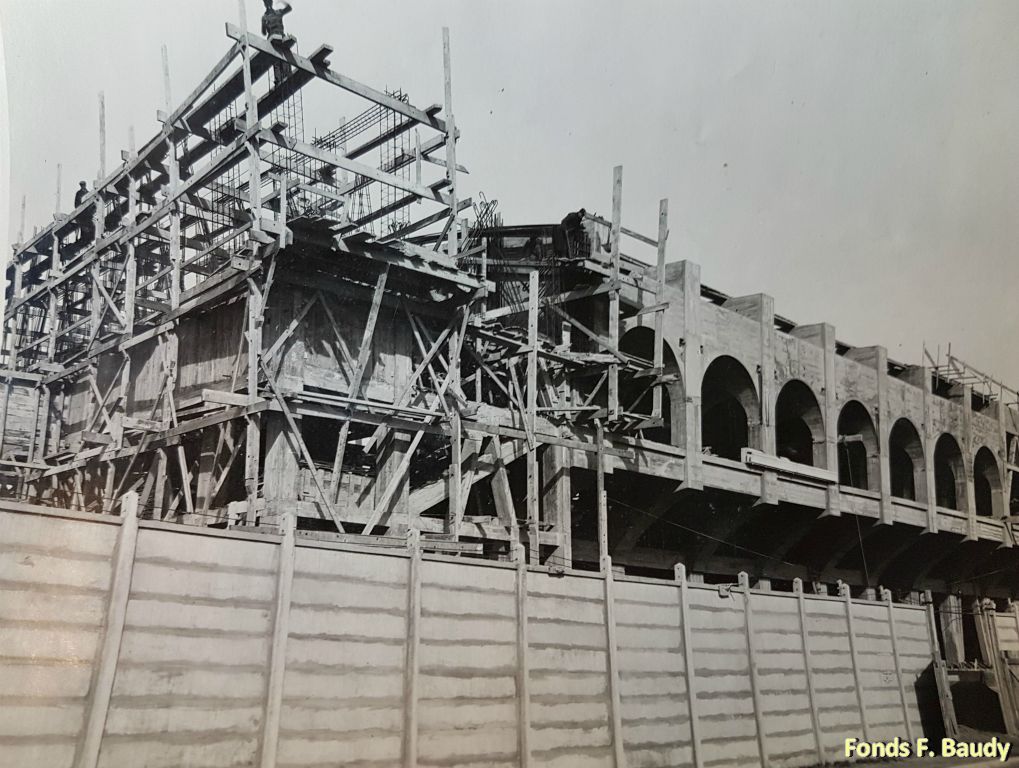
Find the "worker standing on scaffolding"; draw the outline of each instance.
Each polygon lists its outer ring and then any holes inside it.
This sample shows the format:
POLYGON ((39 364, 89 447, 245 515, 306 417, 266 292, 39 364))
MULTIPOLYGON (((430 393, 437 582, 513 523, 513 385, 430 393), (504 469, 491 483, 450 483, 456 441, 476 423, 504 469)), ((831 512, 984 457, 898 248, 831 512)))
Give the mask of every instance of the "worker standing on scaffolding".
POLYGON ((577 211, 567 214, 562 220, 559 227, 554 236, 554 243, 556 254, 561 258, 574 258, 580 255, 580 247, 584 241, 583 223, 586 215, 586 210, 582 208, 577 211))
MULTIPOLYGON (((293 40, 293 38, 285 33, 283 17, 292 11, 292 6, 285 0, 281 1, 281 8, 276 9, 274 0, 263 0, 265 8, 261 21, 262 34, 275 46, 280 46, 293 40)), ((273 67, 274 86, 279 85, 289 74, 289 66, 283 62, 277 61, 273 67)))
POLYGON ((271 42, 276 43, 285 41, 289 37, 285 34, 283 17, 292 11, 292 6, 285 0, 281 1, 281 8, 276 10, 274 0, 264 0, 265 12, 262 17, 261 24, 262 33, 271 42))

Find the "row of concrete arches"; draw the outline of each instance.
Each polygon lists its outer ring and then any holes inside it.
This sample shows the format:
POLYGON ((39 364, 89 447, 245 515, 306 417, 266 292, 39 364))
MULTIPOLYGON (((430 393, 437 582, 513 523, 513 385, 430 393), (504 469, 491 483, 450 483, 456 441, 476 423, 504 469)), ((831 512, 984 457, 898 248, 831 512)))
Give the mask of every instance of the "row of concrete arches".
MULTIPOLYGON (((773 408, 776 455, 807 465, 838 471, 840 485, 873 491, 880 490, 880 447, 875 421, 868 409, 856 399, 842 404, 837 422, 837 467, 827 467, 825 418, 817 398, 807 383, 794 379, 782 386, 773 408)), ((704 371, 701 389, 701 442, 704 449, 717 456, 739 461, 743 447, 762 448, 761 406, 757 386, 747 369, 735 358, 725 355, 714 358, 704 371)), ((906 417, 895 419, 889 434, 888 462, 891 496, 926 504, 928 500, 927 464, 924 444, 917 427, 906 417)), ((967 512, 968 502, 966 460, 957 438, 946 432, 935 441, 933 461, 935 502, 937 506, 967 512)), ((972 471, 974 487, 973 503, 978 516, 1000 517, 1003 513, 1002 477, 993 452, 984 445, 974 456, 972 471)), ((683 396, 676 356, 666 344, 663 368, 676 379, 667 389, 664 406, 668 409, 683 396)), ((648 356, 654 335, 637 328, 622 338, 621 349, 648 356)), ((667 409, 664 414, 667 433, 671 419, 667 409)), ((670 439, 663 433, 658 439, 670 439)))
MULTIPOLYGON (((717 455, 738 460, 742 447, 759 447, 759 405, 757 389, 745 368, 733 358, 725 356, 714 359, 705 371, 702 384, 702 444, 717 455)), ((811 389, 801 380, 791 380, 780 389, 773 412, 777 455, 802 464, 827 468, 826 431, 822 409, 811 389)), ((840 409, 837 425, 837 447, 839 483, 843 485, 873 491, 879 490, 880 464, 879 440, 874 420, 867 408, 857 400, 849 400, 840 409)), ((923 442, 915 425, 904 417, 895 420, 889 433, 889 463, 891 496, 921 502, 927 502, 927 467, 923 442)), ((958 510, 967 509, 966 462, 958 441, 949 433, 940 434, 934 446, 935 501, 938 506, 958 510)), ((1001 475, 993 452, 985 446, 979 449, 973 461, 974 503, 977 515, 1001 516, 1003 500, 1001 475)))

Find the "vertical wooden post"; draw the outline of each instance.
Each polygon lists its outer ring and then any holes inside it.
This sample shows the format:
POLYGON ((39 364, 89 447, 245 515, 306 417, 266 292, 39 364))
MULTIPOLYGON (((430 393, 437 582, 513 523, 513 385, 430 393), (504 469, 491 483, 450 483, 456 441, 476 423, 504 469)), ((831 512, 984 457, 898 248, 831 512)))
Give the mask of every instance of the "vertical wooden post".
POLYGON ((606 555, 601 560, 601 568, 604 579, 605 616, 607 632, 608 670, 609 684, 611 726, 613 746, 614 764, 616 768, 627 768, 622 729, 618 650, 614 600, 614 577, 611 558, 606 555))
POLYGON ((691 738, 691 749, 695 768, 703 768, 704 760, 701 746, 698 716, 698 705, 696 689, 696 679, 693 654, 691 615, 690 611, 687 574, 685 565, 681 563, 674 566, 675 579, 679 584, 680 606, 680 618, 683 641, 684 665, 687 687, 688 710, 691 738))
POLYGON ((284 515, 282 523, 282 538, 279 553, 275 614, 268 684, 268 688, 260 762, 261 768, 275 768, 277 756, 289 628, 289 623, 296 555, 296 515, 288 513, 284 515))
MULTIPOLYGON (((465 502, 462 486, 463 472, 463 434, 459 403, 454 405, 450 417, 450 435, 451 449, 449 479, 449 506, 447 515, 449 528, 455 539, 459 538, 460 528, 465 502)), ((460 390, 459 339, 459 329, 454 329, 450 335, 448 377, 454 392, 460 390)))
POLYGON ((600 420, 596 420, 596 460, 597 528, 599 548, 599 561, 603 566, 609 554, 609 547, 607 501, 607 492, 605 488, 604 457, 604 440, 603 427, 600 420))
POLYGON ((764 729, 764 719, 763 704, 761 699, 755 636, 753 623, 752 598, 748 574, 741 571, 738 575, 739 588, 743 595, 743 599, 745 618, 745 628, 747 640, 751 690, 759 753, 762 766, 766 768, 770 765, 764 729))
MULTIPOLYGON (((528 347, 526 381, 526 406, 527 432, 533 438, 536 428, 538 347, 538 313, 539 275, 536 269, 529 272, 528 293, 528 347)), ((527 458, 527 488, 526 495, 529 532, 528 538, 531 562, 536 564, 540 562, 539 495, 539 474, 537 452, 537 441, 532 439, 528 445, 527 458)))
POLYGON ((172 112, 172 101, 171 84, 169 72, 169 62, 167 45, 163 44, 161 50, 163 73, 164 101, 168 113, 172 112))
MULTIPOLYGON (((450 217, 456 219, 458 209, 456 158, 456 132, 455 121, 452 104, 451 67, 450 37, 448 27, 442 28, 443 45, 444 87, 444 115, 447 127, 446 140, 446 154, 447 176, 450 182, 449 192, 450 200, 450 217)), ((448 239, 448 255, 451 259, 458 255, 458 233, 457 224, 455 219, 449 228, 448 239)))
MULTIPOLYGON (((615 166, 613 173, 611 246, 611 277, 613 284, 612 289, 609 293, 608 309, 609 313, 608 322, 610 343, 613 350, 618 350, 619 344, 620 281, 620 256, 619 245, 621 221, 622 166, 615 166)), ((608 374, 608 416, 611 421, 617 419, 620 413, 619 398, 619 363, 615 361, 610 364, 608 374)))
POLYGON ((101 182, 106 174, 106 130, 105 107, 105 101, 104 92, 100 91, 98 95, 99 115, 99 153, 98 178, 101 182))
POLYGON ((518 724, 518 747, 520 768, 529 768, 531 764, 530 739, 529 665, 528 639, 527 584, 527 565, 525 548, 518 543, 513 546, 513 555, 516 561, 517 576, 516 583, 517 635, 517 676, 518 724))
POLYGON ((884 589, 882 593, 882 599, 887 603, 889 628, 892 652, 900 695, 905 730, 910 742, 914 739, 913 729, 909 712, 907 695, 898 649, 895 616, 895 606, 892 599, 892 594, 890 590, 884 589))
POLYGON ((934 613, 933 598, 929 590, 924 592, 923 596, 926 612, 928 634, 932 652, 935 677, 946 735, 950 737, 956 736, 958 729, 950 683, 947 676, 945 661, 942 657, 939 644, 934 613))
POLYGON ((419 533, 418 529, 411 529, 408 534, 409 562, 406 651, 404 675, 404 730, 403 763, 404 768, 416 768, 418 753, 418 657, 420 633, 421 599, 421 554, 419 533))
MULTIPOLYGON (((665 275, 666 243, 668 235, 668 199, 662 199, 660 203, 657 253, 655 303, 660 306, 664 302, 665 288, 665 275)), ((654 328, 655 341, 653 366, 661 372, 664 362, 664 308, 660 307, 655 311, 654 328)), ((662 418, 663 385, 658 385, 653 388, 652 413, 652 418, 662 418)), ((678 408, 680 404, 671 404, 671 408, 678 408)))
POLYGON ((808 618, 806 611, 806 601, 803 589, 803 583, 799 577, 793 580, 793 591, 797 598, 800 628, 804 652, 805 670, 809 704, 818 760, 818 765, 824 764, 825 760, 823 741, 823 735, 820 721, 815 684, 814 668, 810 644, 808 618))
POLYGON ((24 240, 24 233, 26 212, 27 196, 23 194, 20 207, 20 221, 18 233, 18 242, 19 246, 23 244, 24 240))
POLYGON ((839 595, 844 601, 847 630, 854 680, 854 685, 857 702, 860 713, 863 741, 868 741, 870 737, 869 728, 863 696, 863 685, 858 658, 853 618, 852 602, 849 584, 839 581, 838 586, 839 595))
POLYGON ((130 493, 121 500, 121 526, 119 531, 102 642, 93 673, 91 693, 87 700, 84 726, 74 762, 75 768, 96 768, 115 678, 130 592, 138 534, 138 499, 136 494, 130 493))

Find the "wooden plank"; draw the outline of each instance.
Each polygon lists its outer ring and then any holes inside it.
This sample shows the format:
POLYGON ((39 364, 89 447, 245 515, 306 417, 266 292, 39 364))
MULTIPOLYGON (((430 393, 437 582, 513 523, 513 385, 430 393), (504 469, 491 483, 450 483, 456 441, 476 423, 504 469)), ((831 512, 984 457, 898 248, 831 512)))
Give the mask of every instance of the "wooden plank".
POLYGON ((604 602, 608 663, 609 703, 614 763, 615 768, 626 768, 627 764, 622 726, 622 709, 620 687, 619 665, 614 596, 614 578, 611 557, 606 555, 601 561, 601 568, 604 584, 604 602))
POLYGON ((296 554, 296 515, 287 513, 282 520, 282 540, 280 544, 272 644, 260 760, 260 768, 276 768, 280 725, 282 708, 289 627, 296 554))
POLYGON ((848 640, 852 664, 855 694, 860 715, 863 738, 865 742, 870 740, 870 731, 864 702, 862 676, 859 663, 857 645, 853 617, 853 607, 849 585, 840 581, 838 585, 839 596, 844 600, 848 640))
POLYGON ((808 696, 812 726, 817 754, 817 762, 819 766, 826 762, 824 751, 822 726, 821 726, 815 682, 815 676, 806 611, 806 601, 803 589, 803 581, 796 577, 793 581, 793 591, 797 598, 800 632, 802 637, 808 696))
POLYGON ((753 704, 757 741, 761 765, 765 768, 769 768, 770 762, 765 735, 763 703, 761 695, 756 643, 753 618, 752 597, 748 574, 742 570, 738 575, 738 586, 743 595, 746 638, 747 642, 750 685, 753 704))
POLYGON ((516 564, 517 662, 518 746, 520 768, 531 768, 530 732, 531 728, 529 682, 530 677, 527 598, 528 594, 526 552, 520 544, 516 542, 512 549, 516 564))
POLYGON ((94 669, 90 693, 87 698, 82 737, 74 762, 75 768, 96 768, 110 703, 123 634, 130 592, 138 534, 138 495, 131 493, 121 500, 121 526, 119 531, 102 642, 94 669))
POLYGON ((597 531, 600 561, 604 562, 609 555, 609 547, 607 501, 607 493, 605 487, 604 436, 602 423, 600 419, 595 421, 596 431, 596 477, 597 531))
MULTIPOLYGON (((350 380, 349 395, 353 398, 359 398, 363 378, 372 352, 375 329, 389 273, 389 264, 383 267, 377 279, 370 308, 368 315, 356 364, 350 380)), ((342 423, 332 470, 332 488, 333 498, 338 500, 341 486, 343 463, 350 425, 349 420, 342 423)))
POLYGON ((377 169, 373 167, 311 145, 279 132, 263 129, 254 134, 256 139, 298 153, 327 165, 344 169, 358 176, 364 177, 408 192, 423 200, 430 200, 441 203, 452 209, 455 207, 455 202, 450 196, 428 186, 420 186, 395 174, 377 169))
POLYGON ((900 695, 905 731, 910 741, 914 742, 914 732, 908 706, 908 701, 903 673, 899 655, 895 616, 895 606, 892 600, 892 594, 890 590, 884 589, 881 595, 887 606, 890 640, 898 687, 900 695))
POLYGON ((444 95, 445 116, 447 121, 446 128, 446 167, 447 177, 450 182, 450 201, 451 221, 455 222, 448 229, 447 257, 456 258, 459 252, 458 235, 458 228, 455 223, 458 210, 457 201, 456 129, 452 106, 451 61, 449 27, 442 27, 443 49, 444 95))
POLYGON ((226 35, 232 39, 245 43, 255 50, 267 54, 296 67, 312 73, 323 80, 430 127, 446 133, 447 127, 443 120, 396 98, 333 71, 322 65, 318 65, 290 50, 281 52, 264 39, 251 34, 245 33, 232 24, 226 23, 226 35))
MULTIPOLYGON (((526 380, 526 403, 525 420, 528 435, 534 436, 536 430, 537 386, 537 370, 539 274, 537 270, 532 270, 529 275, 528 302, 528 346, 526 380)), ((526 494, 527 516, 529 528, 528 537, 531 563, 540 564, 539 530, 540 519, 539 496, 539 473, 537 453, 537 445, 532 438, 529 442, 526 458, 527 481, 526 494)))
POLYGON ((608 352, 621 362, 625 363, 628 362, 628 358, 618 350, 617 344, 613 344, 611 339, 607 339, 597 334, 557 306, 551 305, 552 310, 571 325, 579 330, 586 336, 608 352))
MULTIPOLYGON (((660 202, 659 215, 659 227, 657 247, 656 277, 654 331, 654 350, 653 367, 657 370, 662 370, 664 363, 664 350, 665 346, 664 331, 665 290, 666 286, 665 270, 666 256, 666 243, 668 235, 668 200, 663 198, 660 202)), ((658 418, 662 417, 663 393, 663 386, 654 386, 652 397, 652 418, 658 418)), ((672 408, 679 408, 679 404, 672 404, 672 408)))
POLYGON ((299 427, 287 403, 271 379, 271 375, 265 366, 264 360, 259 359, 259 363, 267 377, 267 383, 276 400, 287 423, 288 429, 286 433, 287 437, 296 448, 296 453, 301 456, 309 470, 325 510, 332 518, 340 533, 344 532, 339 515, 329 498, 318 474, 317 468, 301 435, 299 427))
MULTIPOLYGON (((618 284, 620 277, 620 260, 619 243, 621 220, 622 188, 622 166, 615 166, 613 173, 611 251, 612 266, 611 273, 612 282, 618 284)), ((619 349, 619 328, 620 294, 618 289, 609 293, 608 312, 609 344, 614 351, 619 349)), ((614 363, 608 368, 608 412, 610 420, 618 419, 620 414, 619 395, 619 365, 614 363)))
POLYGON ((696 678, 692 642, 692 629, 687 572, 684 564, 680 563, 674 566, 675 579, 679 584, 680 604, 680 618, 683 641, 684 665, 686 675, 688 712, 691 736, 691 748, 695 768, 704 768, 704 755, 701 742, 699 716, 699 702, 697 696, 696 678))
POLYGON ((403 764, 404 768, 416 768, 418 759, 418 684, 419 670, 418 659, 420 639, 421 605, 421 559, 420 534, 416 529, 410 529, 408 538, 409 558, 408 581, 406 649, 404 675, 404 727, 403 764))

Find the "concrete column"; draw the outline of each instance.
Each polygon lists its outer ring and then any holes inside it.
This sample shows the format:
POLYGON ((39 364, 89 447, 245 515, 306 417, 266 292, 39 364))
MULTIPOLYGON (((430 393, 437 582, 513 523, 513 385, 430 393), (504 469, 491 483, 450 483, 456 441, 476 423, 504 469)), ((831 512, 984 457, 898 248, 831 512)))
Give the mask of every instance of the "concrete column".
POLYGON ((921 491, 925 493, 927 508, 927 523, 925 532, 936 533, 938 529, 936 501, 936 491, 933 460, 934 440, 931 408, 932 410, 931 371, 925 366, 910 366, 904 377, 909 383, 921 389, 923 401, 923 422, 920 426, 920 435, 924 457, 924 488, 916 487, 916 492, 919 500, 921 491))
POLYGON ((723 308, 739 313, 759 323, 760 329, 758 380, 758 389, 760 397, 760 427, 761 433, 759 443, 763 452, 774 455, 776 451, 776 438, 774 418, 774 409, 777 396, 776 388, 775 351, 774 298, 765 294, 756 294, 747 296, 732 298, 725 301, 723 308))
POLYGON ((572 452, 563 447, 550 445, 544 448, 541 457, 541 472, 542 506, 545 516, 545 522, 551 524, 551 530, 560 536, 560 545, 550 554, 550 561, 554 564, 572 568, 572 549, 571 530, 572 526, 571 505, 572 496, 570 470, 572 459, 572 452))
POLYGON ((961 394, 963 421, 963 443, 962 447, 965 487, 965 498, 959 500, 964 506, 967 517, 967 541, 977 540, 978 524, 976 513, 973 462, 974 455, 972 427, 972 386, 967 384, 960 386, 954 387, 952 392, 953 396, 961 394))
MULTIPOLYGON (((263 494, 266 501, 266 511, 263 523, 271 525, 278 524, 280 515, 284 509, 292 508, 298 496, 300 487, 300 469, 297 456, 286 434, 288 427, 283 415, 278 413, 267 413, 265 419, 265 449, 263 494)), ((322 510, 323 515, 328 514, 326 510, 322 510)), ((296 418, 298 425, 302 421, 296 418)))
MULTIPOLYGON (((791 335, 821 347, 823 351, 824 369, 823 407, 826 427, 825 432, 825 453, 828 470, 838 472, 837 430, 839 411, 835 365, 836 347, 836 334, 834 326, 826 323, 820 323, 803 326, 798 326, 791 331, 791 335)), ((841 516, 841 502, 839 484, 832 484, 827 487, 825 516, 841 516)))
POLYGON ((698 489, 703 488, 702 438, 701 431, 701 395, 703 372, 703 345, 700 315, 701 291, 700 266, 685 260, 667 266, 667 285, 680 291, 681 322, 682 336, 680 340, 680 362, 685 390, 683 401, 675 406, 681 409, 683 436, 685 485, 689 488, 698 489))
POLYGON ((875 424, 878 440, 878 475, 880 495, 880 514, 879 523, 891 525, 894 521, 894 513, 891 501, 890 482, 889 437, 891 428, 888 403, 888 361, 886 348, 878 345, 860 348, 854 348, 847 353, 847 357, 863 364, 873 366, 876 372, 877 388, 877 406, 875 424))

